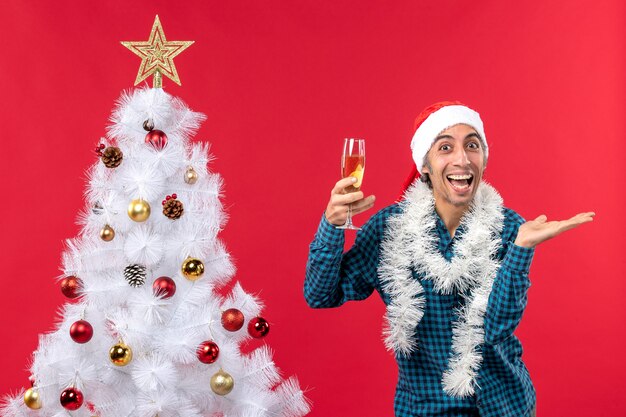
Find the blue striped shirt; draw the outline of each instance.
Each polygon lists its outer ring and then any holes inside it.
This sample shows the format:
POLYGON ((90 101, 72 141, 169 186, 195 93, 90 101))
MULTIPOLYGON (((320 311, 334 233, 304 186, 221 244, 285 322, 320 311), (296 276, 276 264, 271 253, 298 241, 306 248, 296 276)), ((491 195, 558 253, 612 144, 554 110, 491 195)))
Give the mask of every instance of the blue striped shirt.
MULTIPOLYGON (((412 275, 422 283, 426 300, 424 315, 416 330, 418 346, 415 352, 407 358, 396 355, 399 368, 399 380, 397 385, 394 406, 396 417, 417 417, 446 416, 523 417, 530 416, 536 401, 534 388, 528 371, 522 360, 522 345, 514 334, 527 304, 527 292, 531 284, 527 276, 535 249, 520 247, 514 244, 518 229, 524 220, 512 210, 504 208, 504 223, 501 248, 497 255, 502 264, 494 281, 485 316, 485 339, 479 350, 483 356, 483 362, 477 377, 475 395, 464 398, 451 397, 443 391, 441 380, 451 354, 452 325, 457 319, 455 310, 464 303, 463 297, 455 291, 447 295, 434 292, 432 280, 422 279, 414 271, 412 275)), ((373 216, 357 234, 355 243, 348 252, 343 253, 344 239, 343 231, 335 228, 323 217, 310 249, 303 292, 308 304, 313 308, 337 307, 350 300, 364 300, 376 289, 386 306, 390 303, 390 297, 383 290, 377 273, 381 244, 389 217, 399 214, 402 210, 397 203, 383 209, 373 216)), ((460 226, 453 239, 435 211, 437 223, 436 232, 439 238, 438 250, 449 261, 454 255, 454 244, 465 232, 460 226)))

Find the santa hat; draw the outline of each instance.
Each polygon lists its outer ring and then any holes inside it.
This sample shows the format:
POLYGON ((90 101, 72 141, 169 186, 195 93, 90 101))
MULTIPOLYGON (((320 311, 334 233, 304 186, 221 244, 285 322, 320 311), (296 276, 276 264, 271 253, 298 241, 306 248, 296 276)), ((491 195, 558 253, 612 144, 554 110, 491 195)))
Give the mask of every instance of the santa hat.
POLYGON ((424 109, 417 117, 414 124, 414 134, 411 143, 411 147, 414 164, 411 173, 405 181, 403 188, 403 194, 414 181, 414 180, 420 176, 425 157, 437 136, 443 131, 452 126, 459 124, 467 124, 476 130, 483 140, 484 146, 485 157, 488 157, 488 148, 482 120, 477 112, 457 101, 442 101, 434 104, 424 109))

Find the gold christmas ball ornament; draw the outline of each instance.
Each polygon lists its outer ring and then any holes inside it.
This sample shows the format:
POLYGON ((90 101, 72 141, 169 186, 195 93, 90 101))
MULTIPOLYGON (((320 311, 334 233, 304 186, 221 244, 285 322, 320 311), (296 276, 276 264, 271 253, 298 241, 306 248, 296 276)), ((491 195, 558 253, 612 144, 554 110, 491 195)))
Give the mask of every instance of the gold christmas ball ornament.
POLYGON ((115 233, 114 229, 107 224, 102 228, 100 232, 100 236, 102 240, 107 242, 111 241, 115 237, 115 233))
POLYGON ((189 257, 183 262, 181 270, 183 274, 188 280, 193 281, 200 279, 204 272, 204 264, 198 259, 189 257))
POLYGON ((213 392, 218 395, 224 396, 231 392, 234 386, 234 382, 233 377, 221 369, 212 376, 210 382, 210 386, 213 392))
POLYGON ((197 172, 192 168, 194 167, 189 166, 186 171, 185 174, 184 179, 187 184, 194 184, 197 182, 198 176, 197 172))
POLYGON ((24 392, 24 402, 27 407, 33 410, 41 409, 42 405, 41 397, 37 391, 33 388, 30 388, 24 392))
POLYGON ((133 220, 137 222, 142 222, 148 219, 150 215, 151 211, 149 203, 142 199, 136 199, 132 200, 128 207, 128 216, 133 220))
POLYGON ((125 344, 120 342, 112 347, 109 352, 109 356, 112 363, 117 366, 126 366, 131 362, 132 358, 132 351, 129 346, 125 344))

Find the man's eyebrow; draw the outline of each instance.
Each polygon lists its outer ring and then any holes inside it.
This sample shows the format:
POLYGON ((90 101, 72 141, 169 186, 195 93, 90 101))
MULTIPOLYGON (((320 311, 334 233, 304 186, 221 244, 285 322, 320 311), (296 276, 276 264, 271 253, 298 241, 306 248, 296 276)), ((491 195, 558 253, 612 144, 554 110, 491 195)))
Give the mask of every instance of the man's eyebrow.
MULTIPOLYGON (((445 134, 443 134, 438 136, 437 136, 434 141, 435 142, 436 142, 443 139, 454 139, 453 136, 445 134)), ((478 133, 474 132, 467 134, 464 140, 474 137, 478 139, 481 139, 481 137, 478 133)))
POLYGON ((443 139, 452 139, 454 138, 450 135, 440 135, 435 138, 434 142, 436 142, 443 139))

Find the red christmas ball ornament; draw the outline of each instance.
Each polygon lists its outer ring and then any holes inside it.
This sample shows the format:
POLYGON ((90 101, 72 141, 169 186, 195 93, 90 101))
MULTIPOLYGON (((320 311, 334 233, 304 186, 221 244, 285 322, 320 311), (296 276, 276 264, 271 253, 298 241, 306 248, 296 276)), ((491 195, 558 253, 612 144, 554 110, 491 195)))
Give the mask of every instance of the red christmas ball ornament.
POLYGON ((62 406, 67 410, 74 411, 78 409, 82 406, 83 402, 83 395, 81 391, 74 387, 71 387, 66 389, 61 393, 60 400, 62 406))
POLYGON ((171 278, 166 276, 163 276, 156 279, 153 283, 153 292, 155 296, 160 297, 166 299, 171 297, 175 294, 176 290, 176 285, 175 281, 171 278))
POLYGON ((222 313, 221 321, 224 328, 229 331, 233 332, 237 331, 243 327, 244 321, 244 316, 242 312, 234 308, 232 308, 227 310, 222 313))
POLYGON ((205 341, 198 346, 197 352, 197 356, 201 363, 209 364, 213 363, 217 360, 219 353, 219 348, 217 344, 212 341, 205 341))
POLYGON ((264 318, 260 317, 255 317, 249 321, 248 326, 248 331, 251 336, 255 338, 260 338, 264 337, 268 334, 270 329, 269 324, 264 318))
POLYGON ((100 145, 95 148, 95 152, 100 158, 103 154, 103 150, 105 149, 105 145, 103 144, 98 144, 100 145))
POLYGON ((82 287, 82 281, 78 278, 74 276, 69 276, 64 278, 61 282, 61 290, 64 295, 68 298, 72 299, 76 298, 80 296, 80 291, 82 287))
POLYGON ((71 325, 70 330, 70 335, 73 340, 77 343, 83 344, 89 342, 93 335, 93 328, 90 323, 84 320, 78 320, 71 325))
POLYGON ((147 133, 145 139, 145 143, 150 144, 156 149, 159 150, 163 149, 167 144, 168 140, 167 136, 162 130, 154 129, 147 133))

